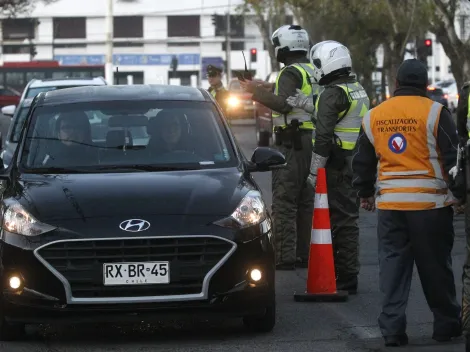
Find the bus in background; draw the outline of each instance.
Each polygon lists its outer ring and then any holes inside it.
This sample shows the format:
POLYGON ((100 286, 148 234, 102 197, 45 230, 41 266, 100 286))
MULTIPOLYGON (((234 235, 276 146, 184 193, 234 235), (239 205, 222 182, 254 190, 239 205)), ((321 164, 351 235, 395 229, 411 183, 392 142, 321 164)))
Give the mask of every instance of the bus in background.
POLYGON ((12 62, 4 62, 4 64, 0 66, 0 86, 10 87, 20 92, 22 92, 28 82, 34 79, 52 79, 75 78, 87 78, 104 76, 104 65, 89 65, 67 66, 61 66, 58 61, 51 60, 49 61, 12 62))

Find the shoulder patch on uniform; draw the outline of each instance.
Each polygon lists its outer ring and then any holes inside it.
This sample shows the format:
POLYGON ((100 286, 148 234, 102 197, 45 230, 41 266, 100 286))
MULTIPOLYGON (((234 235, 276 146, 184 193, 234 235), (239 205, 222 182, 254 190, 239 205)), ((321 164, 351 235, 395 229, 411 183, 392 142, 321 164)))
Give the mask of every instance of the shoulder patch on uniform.
POLYGON ((399 133, 395 133, 390 137, 388 142, 388 146, 391 151, 396 154, 400 154, 402 153, 406 150, 407 146, 407 141, 403 134, 399 133))

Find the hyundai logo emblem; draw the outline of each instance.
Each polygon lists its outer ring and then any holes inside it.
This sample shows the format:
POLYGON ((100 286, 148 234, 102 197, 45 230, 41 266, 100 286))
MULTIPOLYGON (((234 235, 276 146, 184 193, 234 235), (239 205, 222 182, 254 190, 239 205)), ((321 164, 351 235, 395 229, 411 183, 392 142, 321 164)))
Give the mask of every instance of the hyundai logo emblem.
POLYGON ((140 232, 149 229, 150 225, 148 221, 140 219, 131 219, 121 222, 119 226, 122 230, 130 232, 140 232))

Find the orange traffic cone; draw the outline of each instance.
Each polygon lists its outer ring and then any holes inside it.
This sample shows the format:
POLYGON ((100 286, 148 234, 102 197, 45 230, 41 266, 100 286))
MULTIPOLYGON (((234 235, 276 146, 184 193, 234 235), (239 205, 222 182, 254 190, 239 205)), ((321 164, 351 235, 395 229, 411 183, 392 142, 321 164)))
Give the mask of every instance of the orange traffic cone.
POLYGON ((333 254, 332 240, 330 220, 325 168, 318 169, 313 217, 307 281, 307 288, 305 292, 301 293, 294 292, 294 299, 297 301, 346 301, 348 298, 348 291, 337 291, 336 286, 336 279, 333 254))

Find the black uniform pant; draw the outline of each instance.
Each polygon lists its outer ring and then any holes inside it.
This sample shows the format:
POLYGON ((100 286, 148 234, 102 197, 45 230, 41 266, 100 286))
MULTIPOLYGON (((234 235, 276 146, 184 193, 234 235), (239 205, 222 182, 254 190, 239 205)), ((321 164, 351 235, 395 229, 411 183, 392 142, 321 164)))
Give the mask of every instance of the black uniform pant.
POLYGON ((462 302, 462 324, 463 334, 470 337, 470 203, 468 198, 465 208, 465 221, 466 243, 466 260, 463 269, 463 275, 462 279, 463 283, 462 302))
POLYGON ((358 224, 359 216, 359 199, 357 196, 357 192, 352 186, 352 181, 351 156, 346 156, 338 160, 340 165, 335 165, 334 161, 326 166, 327 186, 329 208, 336 276, 338 289, 347 289, 357 286, 357 276, 360 270, 359 255, 359 228, 358 224))
POLYGON ((297 258, 307 261, 309 254, 309 248, 311 232, 314 201, 314 189, 307 181, 310 169, 312 154, 312 135, 311 131, 303 131, 301 136, 302 146, 302 150, 295 150, 295 147, 287 148, 282 145, 278 147, 279 151, 284 154, 287 162, 287 168, 272 171, 272 191, 273 197, 272 210, 274 225, 274 230, 276 245, 277 263, 281 264, 294 264, 297 258))
POLYGON ((378 229, 379 275, 380 290, 383 295, 382 309, 378 321, 383 336, 399 335, 406 332, 406 310, 410 289, 414 263, 415 261, 426 300, 434 316, 434 334, 449 335, 460 325, 460 307, 457 301, 451 254, 454 242, 453 211, 451 206, 437 209, 418 211, 408 211, 378 210, 378 229))

